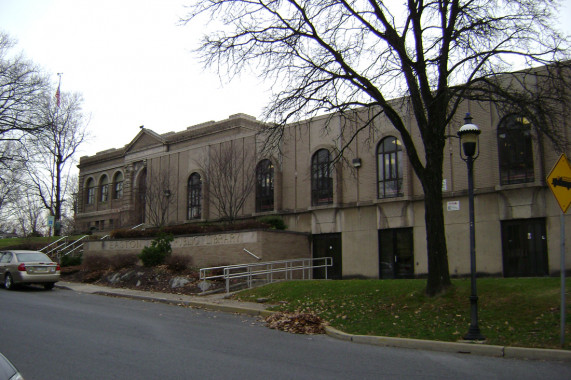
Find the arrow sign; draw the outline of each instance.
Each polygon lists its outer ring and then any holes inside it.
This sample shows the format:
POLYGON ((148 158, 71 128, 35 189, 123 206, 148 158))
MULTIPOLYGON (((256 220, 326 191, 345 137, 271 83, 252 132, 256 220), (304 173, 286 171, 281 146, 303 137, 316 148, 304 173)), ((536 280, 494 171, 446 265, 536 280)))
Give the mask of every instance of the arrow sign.
POLYGON ((561 154, 561 155, 556 164, 555 164, 547 178, 547 183, 555 197, 563 213, 565 214, 571 202, 571 167, 565 154, 561 154))

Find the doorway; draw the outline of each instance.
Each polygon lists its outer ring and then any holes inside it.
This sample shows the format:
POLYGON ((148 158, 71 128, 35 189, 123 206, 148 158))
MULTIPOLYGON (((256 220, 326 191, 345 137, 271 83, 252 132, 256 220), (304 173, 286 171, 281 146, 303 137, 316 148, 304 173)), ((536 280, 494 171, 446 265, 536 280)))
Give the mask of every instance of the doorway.
POLYGON ((342 256, 341 233, 332 233, 330 234, 321 234, 312 236, 313 244, 313 258, 328 257, 332 257, 333 261, 333 266, 328 268, 315 268, 313 271, 313 279, 326 279, 325 270, 327 270, 327 279, 342 279, 342 256))
POLYGON ((549 273, 548 265, 547 246, 545 219, 541 218, 535 219, 527 219, 503 221, 501 226, 502 232, 503 267, 504 277, 524 277, 547 276, 549 273))
POLYGON ((413 228, 397 228, 395 229, 389 229, 379 230, 378 235, 379 259, 379 278, 384 279, 391 279, 414 278, 414 262, 413 239, 413 228))

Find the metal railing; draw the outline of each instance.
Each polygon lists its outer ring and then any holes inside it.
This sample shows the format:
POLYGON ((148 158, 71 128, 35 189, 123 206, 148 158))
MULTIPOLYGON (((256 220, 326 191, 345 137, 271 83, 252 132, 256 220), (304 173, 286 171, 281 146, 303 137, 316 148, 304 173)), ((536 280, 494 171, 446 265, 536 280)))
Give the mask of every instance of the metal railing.
POLYGON ((44 247, 39 250, 39 251, 44 253, 48 255, 48 256, 55 251, 61 246, 60 242, 64 239, 64 244, 67 245, 67 240, 68 236, 64 236, 44 247))
POLYGON ((325 268, 325 279, 327 279, 327 268, 333 266, 333 261, 332 257, 322 257, 320 258, 306 258, 254 263, 202 268, 200 270, 200 279, 203 282, 214 279, 224 279, 226 283, 226 292, 230 292, 230 281, 236 279, 245 278, 249 288, 251 288, 254 280, 261 280, 268 283, 278 280, 290 280, 294 279, 294 273, 298 273, 299 279, 313 279, 313 269, 320 268, 325 268))
POLYGON ((82 253, 83 247, 83 241, 81 241, 89 236, 90 235, 85 235, 80 238, 72 242, 67 245, 59 252, 58 251, 58 255, 61 255, 62 252, 66 252, 62 256, 66 256, 77 251, 81 251, 82 253))

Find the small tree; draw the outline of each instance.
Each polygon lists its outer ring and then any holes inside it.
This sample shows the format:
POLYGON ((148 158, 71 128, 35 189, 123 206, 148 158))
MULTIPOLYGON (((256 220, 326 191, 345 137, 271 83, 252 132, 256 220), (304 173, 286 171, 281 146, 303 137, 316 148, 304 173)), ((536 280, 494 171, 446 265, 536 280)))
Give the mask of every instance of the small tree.
POLYGON ((169 170, 158 170, 157 172, 147 176, 147 182, 144 194, 146 209, 146 222, 155 227, 161 227, 167 224, 168 220, 168 211, 170 207, 176 200, 176 186, 169 170))
POLYGON ((206 179, 210 202, 217 211, 220 217, 232 223, 237 217, 243 208, 246 201, 253 191, 255 184, 255 162, 253 153, 244 148, 240 148, 236 146, 236 142, 233 141, 215 146, 211 146, 199 164, 200 169, 206 174, 206 179))
POLYGON ((142 261, 144 266, 149 267, 160 265, 164 263, 167 257, 169 257, 172 252, 171 243, 174 239, 172 235, 168 235, 161 232, 156 239, 154 239, 149 247, 144 247, 142 251, 138 256, 142 261))

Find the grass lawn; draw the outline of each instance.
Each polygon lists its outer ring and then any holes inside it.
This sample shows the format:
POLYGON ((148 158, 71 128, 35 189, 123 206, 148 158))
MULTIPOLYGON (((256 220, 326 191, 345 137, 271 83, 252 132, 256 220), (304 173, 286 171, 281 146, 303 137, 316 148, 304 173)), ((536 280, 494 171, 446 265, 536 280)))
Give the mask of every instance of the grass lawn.
MULTIPOLYGON (((268 298, 268 302, 278 304, 273 310, 314 312, 329 322, 331 326, 348 333, 448 341, 459 341, 468 330, 470 322, 470 279, 453 280, 453 288, 446 294, 432 298, 424 295, 426 280, 352 280, 332 281, 322 280, 281 282, 241 292, 234 297, 247 301, 251 301, 261 297, 268 298)), ((560 348, 560 278, 480 278, 477 283, 479 300, 479 327, 488 344, 525 347, 560 348)), ((567 305, 565 349, 571 349, 570 307, 567 305)), ((565 285, 568 299, 571 279, 565 285)))

